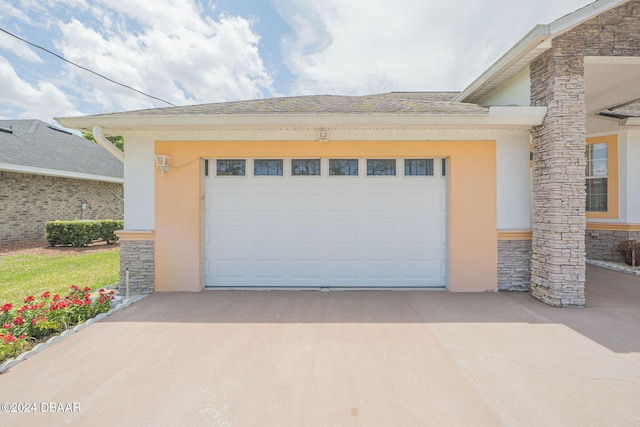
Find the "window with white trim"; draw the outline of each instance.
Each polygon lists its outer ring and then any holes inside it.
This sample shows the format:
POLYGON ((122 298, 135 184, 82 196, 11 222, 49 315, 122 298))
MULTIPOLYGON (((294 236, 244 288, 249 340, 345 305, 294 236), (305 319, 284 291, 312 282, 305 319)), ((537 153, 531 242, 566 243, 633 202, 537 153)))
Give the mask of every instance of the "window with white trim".
POLYGON ((321 176, 321 164, 320 159, 291 159, 291 176, 321 176))
POLYGON ((283 159, 254 159, 254 176, 283 176, 283 159))
POLYGON ((587 159, 586 174, 586 212, 608 212, 608 143, 596 143, 586 145, 586 155, 587 159))
POLYGON ((231 160, 223 159, 219 159, 216 163, 216 176, 245 176, 246 165, 246 161, 243 159, 231 160))
POLYGON ((396 159, 367 159, 367 176, 378 176, 383 175, 388 176, 392 176, 396 175, 396 159))
POLYGON ((329 159, 329 175, 334 176, 358 176, 358 159, 329 159))

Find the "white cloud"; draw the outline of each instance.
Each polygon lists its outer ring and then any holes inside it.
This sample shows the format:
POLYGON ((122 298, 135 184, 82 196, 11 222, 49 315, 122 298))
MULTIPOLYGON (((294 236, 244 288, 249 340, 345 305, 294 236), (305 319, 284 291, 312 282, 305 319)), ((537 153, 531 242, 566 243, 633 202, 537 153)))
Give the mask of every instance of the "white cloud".
MULTIPOLYGON (((38 119, 48 122, 52 122, 51 118, 55 116, 74 116, 82 114, 76 108, 70 97, 52 83, 45 81, 39 81, 33 84, 21 79, 10 64, 4 57, 0 56, 0 79, 3 83, 0 87, 0 105, 9 106, 14 111, 19 111, 19 118, 38 119)), ((15 114, 6 115, 1 109, 0 113, 9 119, 16 119, 15 114)))
POLYGON ((460 90, 483 71, 537 23, 547 23, 588 3, 588 0, 517 2, 510 0, 497 0, 482 2, 474 0, 451 0, 444 2, 437 0, 370 0, 366 2, 342 0, 277 0, 278 10, 295 34, 283 41, 283 50, 287 66, 296 77, 295 93, 321 93, 358 94, 396 90, 460 90))
POLYGON ((32 50, 23 42, 3 32, 0 32, 0 49, 6 49, 10 51, 19 57, 29 62, 36 63, 41 63, 42 59, 32 50))
MULTIPOLYGON (((56 46, 68 60, 75 62, 113 79, 176 104, 188 104, 263 97, 274 93, 272 80, 263 63, 258 50, 259 37, 246 19, 222 14, 214 18, 205 15, 198 4, 187 0, 176 2, 168 0, 163 2, 144 0, 136 1, 114 0, 94 11, 93 15, 101 17, 102 27, 96 28, 74 19, 58 23, 63 37, 56 41, 56 46)), ((86 89, 85 95, 107 111, 153 107, 153 103, 148 99, 72 67, 67 67, 69 78, 79 81, 86 89)), ((156 106, 167 106, 156 102, 156 106)))

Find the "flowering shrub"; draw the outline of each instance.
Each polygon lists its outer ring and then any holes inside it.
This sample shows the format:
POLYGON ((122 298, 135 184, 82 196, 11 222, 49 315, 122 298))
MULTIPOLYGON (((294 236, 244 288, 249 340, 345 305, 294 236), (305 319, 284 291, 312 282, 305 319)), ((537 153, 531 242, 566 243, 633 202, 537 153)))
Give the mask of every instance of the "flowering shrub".
POLYGON ((69 294, 63 297, 57 294, 52 295, 47 291, 37 297, 30 295, 23 299, 24 305, 16 307, 11 302, 0 306, 0 361, 16 356, 30 347, 37 340, 63 331, 109 310, 112 299, 115 291, 107 291, 100 289, 95 297, 91 298, 91 289, 87 287, 82 289, 75 285, 70 288, 69 294))

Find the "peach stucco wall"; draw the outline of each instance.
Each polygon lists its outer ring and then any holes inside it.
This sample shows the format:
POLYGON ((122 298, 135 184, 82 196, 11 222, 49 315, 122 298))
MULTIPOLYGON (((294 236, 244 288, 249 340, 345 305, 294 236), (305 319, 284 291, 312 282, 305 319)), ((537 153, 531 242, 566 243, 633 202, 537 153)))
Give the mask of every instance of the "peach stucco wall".
POLYGON ((162 176, 156 167, 155 189, 155 291, 197 291, 202 289, 202 158, 310 157, 387 157, 400 158, 423 157, 445 157, 449 159, 449 290, 454 291, 497 291, 496 180, 496 141, 278 141, 186 142, 155 142, 155 153, 171 156, 172 171, 162 176))

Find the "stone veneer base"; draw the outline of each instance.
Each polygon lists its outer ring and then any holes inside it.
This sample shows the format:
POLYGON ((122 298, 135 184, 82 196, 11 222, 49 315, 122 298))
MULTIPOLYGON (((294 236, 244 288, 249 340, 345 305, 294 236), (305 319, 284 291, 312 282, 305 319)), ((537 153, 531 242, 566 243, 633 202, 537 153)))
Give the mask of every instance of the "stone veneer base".
POLYGON ((126 271, 129 270, 129 289, 130 295, 150 294, 154 292, 154 240, 128 240, 122 239, 120 242, 120 278, 119 295, 126 295, 126 271))
POLYGON ((498 291, 529 291, 531 287, 531 240, 498 240, 498 291))

